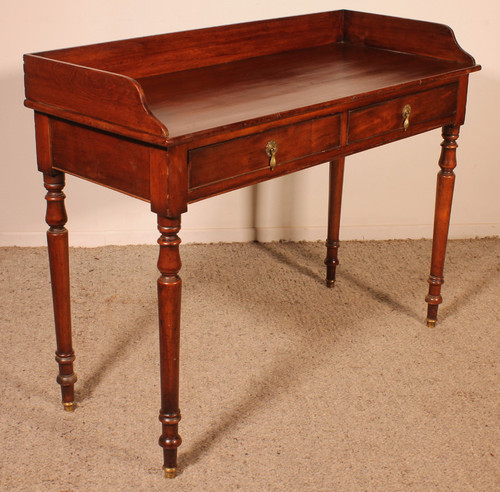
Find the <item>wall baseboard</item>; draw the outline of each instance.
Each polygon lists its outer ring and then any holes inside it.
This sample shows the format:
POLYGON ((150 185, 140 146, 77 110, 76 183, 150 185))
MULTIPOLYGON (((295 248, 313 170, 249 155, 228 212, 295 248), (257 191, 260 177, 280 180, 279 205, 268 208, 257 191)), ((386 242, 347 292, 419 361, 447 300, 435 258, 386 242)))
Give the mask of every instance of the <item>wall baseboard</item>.
MULTIPOLYGON (((326 227, 263 227, 265 228, 197 229, 181 229, 181 237, 184 244, 191 243, 246 242, 257 240, 263 242, 267 242, 283 240, 296 241, 311 241, 324 240, 326 236, 326 227)), ((425 225, 348 225, 341 227, 341 240, 368 240, 413 239, 430 238, 432 234, 432 227, 429 223, 425 225)), ((158 237, 158 231, 154 230, 70 232, 70 245, 77 247, 93 247, 109 245, 155 244, 158 237)), ((496 236, 500 236, 500 223, 490 223, 488 224, 455 224, 450 227, 450 239, 458 239, 496 236)), ((38 247, 46 245, 45 231, 38 232, 0 232, 0 246, 38 247)))

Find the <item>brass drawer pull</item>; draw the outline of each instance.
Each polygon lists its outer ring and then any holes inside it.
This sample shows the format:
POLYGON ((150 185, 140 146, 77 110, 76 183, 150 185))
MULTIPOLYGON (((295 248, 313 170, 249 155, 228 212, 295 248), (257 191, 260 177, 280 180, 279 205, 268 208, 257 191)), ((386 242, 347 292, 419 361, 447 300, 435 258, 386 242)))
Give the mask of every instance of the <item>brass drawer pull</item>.
POLYGON ((411 106, 408 104, 404 106, 402 113, 403 119, 404 117, 403 128, 405 132, 408 128, 410 123, 409 117, 410 119, 411 110, 411 106))
POLYGON ((265 150, 267 156, 270 157, 269 165, 272 172, 276 165, 276 158, 275 156, 277 152, 278 148, 276 141, 272 140, 269 140, 267 144, 265 150))

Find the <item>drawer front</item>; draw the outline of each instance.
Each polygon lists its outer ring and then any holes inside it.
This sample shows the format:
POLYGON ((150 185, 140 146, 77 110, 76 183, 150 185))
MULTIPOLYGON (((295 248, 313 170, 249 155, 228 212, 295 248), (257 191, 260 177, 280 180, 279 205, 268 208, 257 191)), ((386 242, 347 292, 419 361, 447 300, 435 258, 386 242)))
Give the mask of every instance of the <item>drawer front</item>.
POLYGON ((232 179, 260 171, 269 172, 269 178, 283 170, 285 165, 292 165, 293 162, 340 147, 340 115, 334 115, 275 129, 261 133, 191 150, 189 154, 189 186, 191 190, 232 179), (271 158, 266 151, 267 144, 272 141, 276 143, 275 163, 274 171, 270 166, 271 158))
POLYGON ((348 144, 353 143, 392 132, 404 132, 405 119, 408 131, 415 126, 454 115, 457 108, 458 84, 454 83, 449 85, 395 99, 368 107, 349 111, 348 144))

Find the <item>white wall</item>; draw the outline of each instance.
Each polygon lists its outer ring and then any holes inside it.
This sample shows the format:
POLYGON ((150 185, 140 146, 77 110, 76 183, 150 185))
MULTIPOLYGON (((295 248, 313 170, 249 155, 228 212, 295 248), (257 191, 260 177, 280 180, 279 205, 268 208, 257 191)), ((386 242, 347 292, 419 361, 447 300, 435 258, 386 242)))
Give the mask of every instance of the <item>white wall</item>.
MULTIPOLYGON (((32 112, 23 107, 22 53, 31 52, 145 35, 344 8, 446 23, 452 27, 461 46, 475 57, 484 70, 471 76, 467 120, 461 132, 451 237, 470 237, 500 234, 500 163, 498 147, 500 111, 500 59, 498 55, 500 4, 497 0, 455 1, 356 0, 345 2, 326 0, 213 0, 208 2, 188 0, 182 2, 165 0, 88 0, 84 2, 20 0, 3 4, 0 25, 2 56, 0 60, 0 86, 1 112, 0 125, 1 151, 0 245, 41 245, 45 243, 45 203, 41 175, 36 171, 32 112)), ((342 238, 418 238, 431 236, 435 179, 441 139, 440 132, 436 131, 350 157, 347 161, 342 218, 342 238)), ((328 165, 322 165, 307 171, 191 205, 188 213, 183 216, 183 242, 236 241, 290 239, 323 239, 325 235, 328 165)), ((146 204, 112 191, 69 177, 66 188, 71 244, 85 246, 108 244, 154 243, 157 237, 156 219, 146 204)))

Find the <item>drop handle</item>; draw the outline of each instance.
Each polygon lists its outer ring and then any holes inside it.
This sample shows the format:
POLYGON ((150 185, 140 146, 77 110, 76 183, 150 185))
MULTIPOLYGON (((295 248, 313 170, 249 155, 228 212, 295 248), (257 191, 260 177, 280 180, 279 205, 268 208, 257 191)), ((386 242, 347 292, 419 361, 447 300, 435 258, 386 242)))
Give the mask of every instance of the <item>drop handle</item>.
POLYGON ((269 163, 270 170, 273 171, 276 165, 276 155, 278 148, 277 142, 273 140, 269 140, 271 141, 268 141, 266 146, 265 151, 267 155, 270 158, 269 163))
POLYGON ((404 106, 402 113, 402 115, 404 119, 403 124, 403 128, 405 132, 408 129, 410 122, 411 106, 408 104, 404 106))

